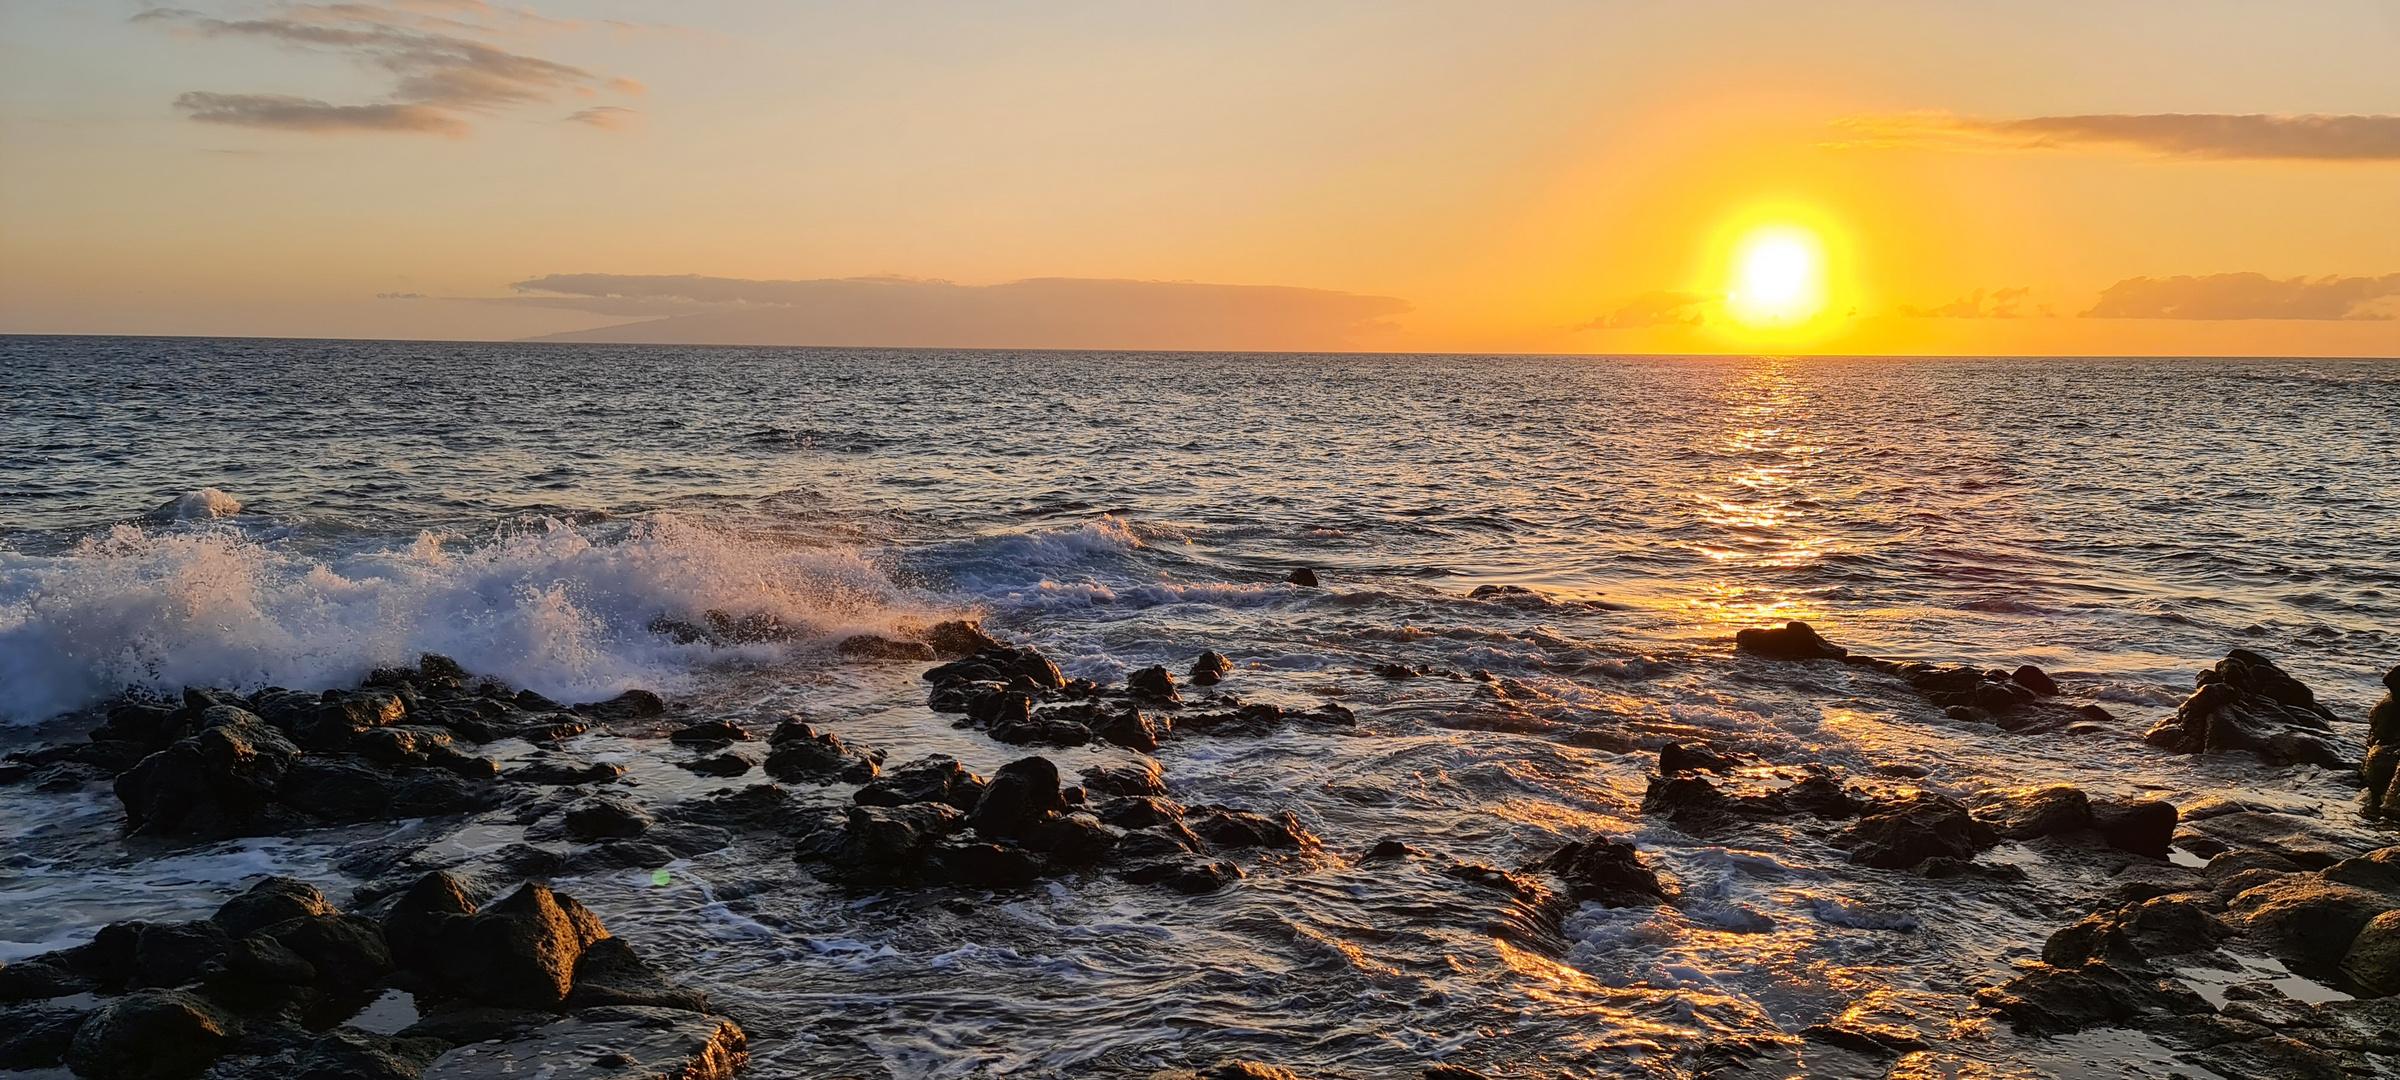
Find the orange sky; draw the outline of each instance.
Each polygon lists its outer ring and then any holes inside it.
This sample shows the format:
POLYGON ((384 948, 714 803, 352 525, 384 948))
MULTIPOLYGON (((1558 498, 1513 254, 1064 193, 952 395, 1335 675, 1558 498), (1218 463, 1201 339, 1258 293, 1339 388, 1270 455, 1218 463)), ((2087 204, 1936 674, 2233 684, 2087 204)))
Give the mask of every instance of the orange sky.
POLYGON ((347 6, 202 0, 195 11, 144 14, 145 5, 18 0, 0 9, 0 332, 515 338, 676 315, 845 344, 1059 343, 1546 352, 2400 355, 2400 3, 544 3, 496 10, 470 0, 409 0, 347 6), (848 319, 853 293, 794 291, 771 283, 894 275, 990 287, 1034 277, 1288 286, 1269 322, 1194 337, 1193 325, 1268 318, 1250 303, 1154 289, 1156 323, 1074 330, 1078 292, 880 289, 873 323, 848 319), (1711 295, 1726 290, 1727 251, 1749 224, 1800 223, 1824 239, 1829 308, 1796 332, 1745 331, 1711 295), (722 298, 671 296, 664 275, 737 279, 722 298), (520 292, 515 283, 586 274, 583 293, 520 292))

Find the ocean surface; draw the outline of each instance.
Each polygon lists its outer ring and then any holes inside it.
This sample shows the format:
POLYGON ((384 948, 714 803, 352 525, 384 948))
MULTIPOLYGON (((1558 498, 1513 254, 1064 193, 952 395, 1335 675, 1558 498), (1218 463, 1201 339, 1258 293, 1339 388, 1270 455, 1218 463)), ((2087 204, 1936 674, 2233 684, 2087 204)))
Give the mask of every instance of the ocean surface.
MULTIPOLYGON (((1780 764, 1825 763, 1869 783, 1912 765, 1943 793, 2063 779, 2097 795, 2236 796, 2349 822, 2338 777, 2153 751, 2138 740, 2230 646, 2267 653, 2356 720, 2400 649, 2400 362, 2314 360, 1653 358, 1041 353, 0 337, 0 750, 66 734, 45 720, 128 690, 339 686, 428 650, 566 702, 647 687, 698 710, 795 712, 895 758, 950 752, 983 773, 1023 754, 926 710, 920 667, 838 656, 839 638, 964 613, 1095 681, 1222 651, 1245 699, 1356 709, 1357 731, 1174 741, 1158 753, 1175 799, 1292 810, 1324 839, 1323 855, 1274 860, 1225 893, 1190 898, 1095 877, 939 904, 862 897, 818 883, 784 853, 738 848, 677 863, 671 886, 632 873, 557 883, 751 1029, 762 1076, 1129 1075, 1238 1055, 1331 1075, 1390 1076, 1443 1060, 1506 1076, 1687 1076, 1708 1047, 1774 1040, 1837 1015, 1879 1018, 1939 1039, 1924 1076, 2200 1075, 2134 1036, 2022 1040, 1971 1004, 2097 890, 2089 872, 2005 845, 2029 882, 1961 884, 1856 868, 1807 835, 1700 840, 1637 813, 1657 745, 1694 738, 1780 764), (1428 868, 1354 861, 1384 837, 1462 861, 1513 867, 1595 832, 1633 841, 1684 893, 1676 907, 1580 911, 1559 956, 1513 948, 1487 931, 1489 902, 1428 868), (1732 631, 1797 618, 1874 655, 2041 668, 2118 718, 2110 734, 2024 736, 1949 718, 1883 675, 1735 657, 1732 631), (650 630, 715 611, 780 619, 797 640, 712 648, 650 630), (1375 677, 1391 662, 1494 674, 1495 682, 1375 677)), ((117 803, 101 784, 78 794, 0 788, 0 963, 78 941, 111 919, 200 915, 258 873, 291 872, 339 892, 345 846, 405 841, 409 826, 151 852, 117 840, 117 803)), ((668 767, 651 744, 593 736, 583 750, 632 764, 627 782, 666 802, 730 784, 668 767)), ((1886 1075, 1834 1052, 1813 1075, 1886 1075)), ((1045 751, 1069 772, 1116 749, 1045 751)))

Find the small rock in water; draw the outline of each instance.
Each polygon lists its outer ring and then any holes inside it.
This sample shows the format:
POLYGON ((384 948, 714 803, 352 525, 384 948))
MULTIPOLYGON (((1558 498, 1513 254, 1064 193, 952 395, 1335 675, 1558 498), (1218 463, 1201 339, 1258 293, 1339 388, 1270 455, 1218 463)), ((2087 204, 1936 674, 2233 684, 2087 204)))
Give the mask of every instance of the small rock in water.
POLYGON ((1190 678, 1194 685, 1213 685, 1221 681, 1224 676, 1231 673, 1233 666, 1229 659, 1212 650, 1202 652, 1196 660, 1190 672, 1190 678))
POLYGON ((2088 827, 2092 824, 2092 812, 2087 797, 2080 790, 2068 785, 2051 786, 1988 792, 1978 798, 1979 804, 1973 812, 1976 819, 1989 826, 2003 839, 2026 840, 2055 835, 2088 827))
POLYGON ((1886 869, 1905 869, 1938 856, 1970 861, 1976 853, 1995 845, 1999 839, 1991 828, 1975 820, 1963 805, 1941 796, 1920 792, 1905 800, 1876 807, 1837 839, 1837 843, 1849 849, 1852 863, 1886 869))
POLYGON ((978 620, 949 620, 934 625, 926 630, 924 639, 937 654, 945 656, 966 656, 987 650, 1005 649, 1005 645, 984 632, 978 620))
POLYGON ((1293 570, 1287 577, 1286 581, 1297 586, 1314 588, 1319 586, 1318 575, 1310 568, 1303 567, 1293 570))
POLYGON ((1699 771, 1730 772, 1740 764, 1736 759, 1715 754, 1704 746, 1688 746, 1679 742, 1670 742, 1661 748, 1659 766, 1660 775, 1671 775, 1681 772, 1699 771))
POLYGON ((1135 696, 1161 703, 1173 703, 1181 700, 1173 677, 1165 667, 1155 665, 1134 672, 1127 676, 1127 687, 1135 696))
POLYGON ((1596 902, 1608 907, 1644 907, 1666 902, 1668 898, 1654 872, 1644 865, 1632 845, 1601 839, 1568 843, 1545 860, 1540 867, 1558 875, 1567 885, 1571 899, 1596 902))
POLYGON ((570 837, 584 841, 638 837, 652 826, 654 820, 639 807, 624 798, 601 796, 585 800, 569 808, 563 816, 570 837))
POLYGON ((2178 821, 2178 812, 2172 804, 2156 800, 2101 800, 2090 803, 2092 825, 2110 845, 2121 850, 2157 858, 2166 858, 2178 821))
POLYGON ((1735 650, 1780 660, 1843 659, 1848 655, 1848 650, 1825 641, 1807 622, 1791 621, 1781 628, 1751 628, 1737 631, 1735 650))
POLYGON ((2039 668, 2032 665, 2022 665, 2009 676, 2013 682, 2045 697, 2057 696, 2061 689, 2050 676, 2039 668))
POLYGON ((656 694, 642 689, 629 689, 614 698, 602 702, 590 703, 575 706, 572 712, 606 722, 620 722, 653 718, 665 714, 665 702, 656 694))
POLYGON ((1004 765, 994 774, 966 821, 976 832, 992 839, 1020 839, 1052 815, 1065 813, 1067 807, 1061 795, 1057 768, 1048 758, 1028 757, 1004 765))
POLYGON ((1084 769, 1081 774, 1085 788, 1100 794, 1131 797, 1164 795, 1166 791, 1161 770, 1155 761, 1143 760, 1132 764, 1109 766, 1095 766, 1084 769))
POLYGON ((726 778, 743 775, 757 764, 750 758, 736 753, 722 753, 677 763, 682 768, 699 775, 726 778))
POLYGON ((583 1010, 570 1019, 533 1030, 530 1036, 516 1041, 461 1046, 442 1055, 425 1068, 422 1080, 500 1080, 511 1077, 540 1077, 544 1080, 598 1080, 615 1077, 674 1078, 678 1080, 730 1080, 748 1063, 747 1035, 731 1020, 690 1011, 642 1006, 614 1006, 583 1010))
POLYGON ((2179 707, 2176 715, 2155 725, 2143 738, 2153 745, 2181 753, 2248 751, 2271 765, 2313 764, 2334 769, 2348 766, 2334 745, 2330 711, 2316 701, 2313 692, 2261 655, 2244 649, 2233 649, 2216 666, 2198 674, 2196 691, 2179 707))
POLYGON ((682 744, 701 744, 726 743, 751 740, 754 736, 743 726, 730 720, 715 720, 684 726, 669 733, 668 737, 671 742, 682 744))

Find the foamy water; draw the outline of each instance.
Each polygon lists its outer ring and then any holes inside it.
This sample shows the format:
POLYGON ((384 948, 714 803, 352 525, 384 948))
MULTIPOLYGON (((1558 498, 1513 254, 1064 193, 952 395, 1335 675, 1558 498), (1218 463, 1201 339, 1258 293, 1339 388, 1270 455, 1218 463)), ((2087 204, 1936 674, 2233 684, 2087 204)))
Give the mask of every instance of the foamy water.
MULTIPOLYGON (((2368 362, 1276 357, 2 339, 0 511, 0 718, 21 726, 121 691, 209 684, 335 686, 428 649, 566 701, 647 685, 700 709, 788 709, 897 756, 946 751, 984 772, 1021 754, 926 711, 913 667, 840 663, 825 646, 846 634, 967 611, 1094 679, 1220 650, 1246 699, 1356 708, 1359 733, 1177 740, 1158 754, 1177 800, 1291 809, 1326 839, 1326 857, 1261 866, 1229 893, 1190 899, 1091 878, 955 906, 856 903, 768 849, 739 848, 679 863, 667 888, 627 874, 576 879, 570 890, 738 1011, 770 1067, 868 1076, 1127 1075, 1230 1053, 1369 1076, 1447 1059, 1503 1073, 1541 1057, 1569 1075, 1675 1075, 1710 1040, 1772 1038, 1853 1008, 1936 1033, 1951 1074, 2058 1075, 2075 1052, 1979 1027, 1967 991, 2029 955, 2102 881, 2012 844, 2029 885, 1938 882, 1853 868, 1817 839, 1783 828, 1703 841, 1637 812, 1656 744, 1681 737, 1881 783, 1877 766, 1917 766, 1941 792, 2064 778, 2100 795, 2240 795, 2350 824, 2334 777, 2159 754, 2135 738, 2231 645, 2268 652, 2356 718, 2400 653, 2399 369, 2368 362), (1952 721, 1874 673, 1771 665, 1729 655, 1733 628, 1796 617, 1878 655, 2044 666, 2123 729, 2066 743, 1952 721), (1355 866, 1353 855, 1388 836, 1444 857, 1509 867, 1594 831, 1633 840, 1684 892, 1677 906, 1578 912, 1555 957, 1496 941, 1482 923, 1493 900, 1421 864, 1355 866), (711 644, 655 631, 717 612, 774 619, 778 640, 711 644), (1387 661, 1494 673, 1505 685, 1373 678, 1387 661), (1315 567, 1324 588, 1288 585, 1293 567, 1315 567)), ((385 833, 183 855, 173 874, 110 841, 104 791, 50 822, 48 794, 3 791, 22 859, 0 886, 45 913, 0 916, 0 959, 39 950, 151 903, 187 911, 272 863, 337 877, 385 833)), ((719 786, 654 760, 656 745, 593 738, 579 749, 626 759, 642 797, 670 801, 719 786)), ((1117 750, 1053 752, 1069 773, 1117 750)))

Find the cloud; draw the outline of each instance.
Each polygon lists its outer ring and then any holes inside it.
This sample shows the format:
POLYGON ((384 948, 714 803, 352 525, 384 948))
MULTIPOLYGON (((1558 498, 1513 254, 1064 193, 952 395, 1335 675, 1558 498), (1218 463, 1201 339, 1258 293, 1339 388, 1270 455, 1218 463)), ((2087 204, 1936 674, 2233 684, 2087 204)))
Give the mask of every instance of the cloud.
POLYGON ((1854 139, 1829 145, 1848 148, 1905 147, 1995 152, 2093 147, 2132 150, 2174 157, 2212 159, 2342 161, 2400 161, 2400 115, 2104 114, 1995 120, 1937 112, 1916 112, 1894 115, 1857 117, 1834 121, 1836 126, 1855 133, 1854 139))
POLYGON ((2400 296, 2400 273, 2376 277, 2337 277, 2274 279, 2258 273, 2230 273, 2203 276, 2137 277, 2120 281, 2102 292, 2096 305, 2082 316, 2091 318, 2217 320, 2276 319, 2305 320, 2391 320, 2396 305, 2383 302, 2400 296))
MULTIPOLYGON (((2031 292, 2030 286, 1979 290, 1949 303, 1927 308, 1899 305, 1898 313, 1908 318, 2013 319, 2025 317, 2022 307, 2031 292)), ((2048 304, 2038 306, 2035 315, 2046 317, 2054 315, 2048 304)))
POLYGON ((622 106, 605 105, 586 108, 573 113, 564 118, 568 122, 581 123, 606 130, 625 130, 637 124, 642 114, 637 110, 622 106))
POLYGON ((513 284, 519 295, 483 301, 566 309, 616 316, 649 316, 651 320, 539 339, 559 341, 699 344, 1002 348, 1320 351, 1351 349, 1397 330, 1389 319, 1413 309, 1404 299, 1305 288, 1102 279, 1038 278, 986 286, 891 276, 811 280, 756 280, 708 277, 579 274, 546 276, 513 284))
MULTIPOLYGON (((162 23, 192 37, 257 39, 297 50, 337 56, 388 76, 394 83, 385 100, 358 104, 336 104, 298 96, 194 91, 179 96, 174 106, 197 121, 311 132, 339 131, 462 134, 469 129, 468 115, 521 104, 550 101, 562 94, 641 93, 639 83, 500 47, 493 39, 534 30, 572 29, 576 24, 469 0, 388 0, 384 3, 280 4, 266 17, 228 20, 185 9, 149 9, 135 16, 133 21, 162 23)), ((618 126, 602 121, 615 106, 597 106, 576 115, 597 128, 618 126)))
POLYGON ((1579 330, 1625 329, 1672 325, 1701 325, 1712 307, 1723 300, 1722 294, 1698 292, 1653 291, 1638 295, 1610 314, 1601 316, 1572 328, 1579 330))

